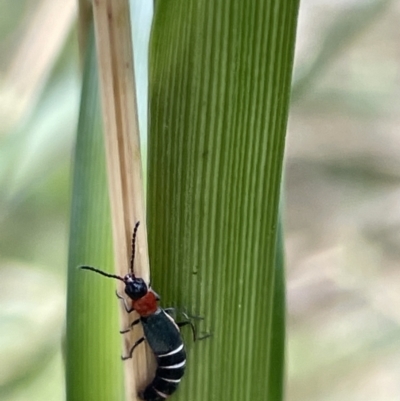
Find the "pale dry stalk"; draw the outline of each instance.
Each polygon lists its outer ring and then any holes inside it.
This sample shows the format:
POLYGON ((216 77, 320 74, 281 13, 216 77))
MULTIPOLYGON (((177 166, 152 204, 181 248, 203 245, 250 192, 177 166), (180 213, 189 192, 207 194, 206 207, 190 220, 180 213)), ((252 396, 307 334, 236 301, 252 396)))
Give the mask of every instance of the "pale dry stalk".
MULTIPOLYGON (((93 7, 96 44, 98 57, 107 164, 112 221, 115 262, 117 274, 123 275, 127 273, 130 259, 132 230, 135 223, 141 221, 137 237, 134 271, 136 275, 149 281, 149 264, 142 169, 134 71, 133 62, 133 53, 129 6, 128 0, 93 0, 93 7)), ((125 377, 127 400, 137 400, 137 388, 143 388, 148 381, 152 368, 149 353, 143 345, 135 350, 132 361, 125 362, 125 377)), ((124 352, 128 352, 132 343, 142 336, 141 328, 135 329, 131 335, 125 335, 124 352)), ((136 316, 128 316, 123 308, 121 308, 122 324, 125 328, 136 316)))

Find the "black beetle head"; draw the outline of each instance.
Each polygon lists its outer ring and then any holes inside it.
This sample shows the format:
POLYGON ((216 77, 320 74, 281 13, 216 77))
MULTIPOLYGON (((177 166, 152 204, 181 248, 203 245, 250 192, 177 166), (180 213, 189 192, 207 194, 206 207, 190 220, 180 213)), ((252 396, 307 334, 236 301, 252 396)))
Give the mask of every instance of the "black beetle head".
POLYGON ((144 280, 141 278, 137 278, 132 274, 128 274, 124 277, 125 289, 125 293, 133 300, 137 300, 141 298, 146 295, 148 291, 148 287, 144 280))

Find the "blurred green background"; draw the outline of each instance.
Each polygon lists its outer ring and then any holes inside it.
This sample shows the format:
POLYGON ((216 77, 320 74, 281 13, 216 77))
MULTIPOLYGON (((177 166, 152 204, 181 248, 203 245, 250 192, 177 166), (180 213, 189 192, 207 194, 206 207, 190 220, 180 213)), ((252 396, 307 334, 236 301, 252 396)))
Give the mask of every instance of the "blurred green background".
MULTIPOLYGON (((292 103, 286 152, 285 231, 287 258, 288 335, 287 401, 388 400, 400 400, 400 293, 399 289, 400 190, 399 81, 400 5, 397 1, 357 0, 349 1, 301 0, 292 103)), ((72 152, 77 121, 81 78, 76 29, 76 5, 74 0, 2 0, 0 4, 0 110, 2 123, 0 129, 0 400, 64 400, 61 343, 65 310, 65 288, 72 152)), ((138 78, 140 123, 145 147, 147 101, 146 96, 146 46, 151 15, 151 1, 139 0, 134 10, 135 65, 138 78)))

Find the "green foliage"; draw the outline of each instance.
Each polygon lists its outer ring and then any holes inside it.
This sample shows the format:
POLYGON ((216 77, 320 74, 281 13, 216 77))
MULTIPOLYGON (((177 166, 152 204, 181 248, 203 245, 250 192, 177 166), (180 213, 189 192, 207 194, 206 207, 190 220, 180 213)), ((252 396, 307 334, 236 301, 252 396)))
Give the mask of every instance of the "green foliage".
POLYGON ((153 285, 164 297, 164 304, 185 307, 192 314, 206 316, 199 328, 212 333, 212 337, 190 348, 188 372, 177 397, 190 400, 260 399, 280 400, 283 394, 284 292, 282 246, 276 256, 279 201, 292 67, 298 2, 252 1, 157 1, 153 25, 150 66, 150 128, 148 146, 148 190, 149 240, 153 285), (272 345, 279 347, 272 352, 272 345))
POLYGON ((103 134, 98 92, 98 82, 94 44, 93 40, 88 49, 83 83, 81 106, 74 162, 74 168, 68 275, 67 326, 66 335, 66 380, 68 401, 93 400, 100 401, 119 400, 123 398, 122 373, 122 365, 118 355, 121 351, 121 340, 118 331, 117 301, 113 296, 116 283, 86 271, 79 270, 78 266, 83 264, 97 266, 105 270, 112 271, 112 249, 110 215, 107 187, 103 134))

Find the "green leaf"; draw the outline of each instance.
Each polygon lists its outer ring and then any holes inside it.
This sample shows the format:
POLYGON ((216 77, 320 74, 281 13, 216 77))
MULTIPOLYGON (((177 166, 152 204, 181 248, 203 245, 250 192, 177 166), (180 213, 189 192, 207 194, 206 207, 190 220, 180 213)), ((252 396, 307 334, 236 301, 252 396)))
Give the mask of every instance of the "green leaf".
POLYGON ((163 305, 184 308, 191 314, 204 316, 205 320, 198 323, 198 330, 211 332, 213 336, 196 344, 189 344, 187 374, 175 399, 185 400, 265 400, 278 401, 283 398, 284 306, 283 250, 281 245, 276 253, 279 202, 298 6, 298 1, 277 2, 272 0, 192 1, 171 0, 156 2, 150 53, 150 123, 148 149, 148 188, 149 242, 153 287, 163 298, 163 305))
POLYGON ((286 324, 285 320, 286 316, 285 274, 284 269, 284 249, 282 224, 280 220, 278 225, 276 249, 275 272, 274 284, 273 305, 271 330, 270 345, 271 352, 269 360, 270 367, 269 372, 269 381, 272 385, 268 386, 268 400, 284 400, 285 350, 286 330, 285 332, 286 324))
POLYGON ((121 400, 123 396, 121 351, 121 340, 118 331, 118 311, 117 300, 114 296, 115 283, 90 272, 77 269, 81 265, 92 265, 111 272, 113 260, 109 203, 108 199, 103 135, 98 92, 98 80, 93 37, 88 47, 87 58, 85 65, 79 122, 74 161, 72 205, 69 252, 68 275, 67 323, 66 332, 66 381, 67 401, 100 401, 121 400))

